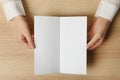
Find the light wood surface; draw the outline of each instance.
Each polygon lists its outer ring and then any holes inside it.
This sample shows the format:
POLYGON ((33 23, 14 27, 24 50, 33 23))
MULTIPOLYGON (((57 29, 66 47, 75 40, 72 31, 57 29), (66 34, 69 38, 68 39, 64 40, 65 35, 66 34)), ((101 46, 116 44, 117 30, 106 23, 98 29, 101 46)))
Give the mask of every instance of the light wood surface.
MULTIPOLYGON (((1 5, 0 6, 0 80, 120 80, 120 12, 119 12, 110 26, 110 28, 105 41, 104 42, 100 47, 90 53, 88 53, 88 74, 84 76, 82 75, 62 74, 47 75, 41 76, 34 76, 33 71, 34 73, 34 55, 33 50, 28 49, 18 42, 16 37, 15 24, 12 22, 7 22, 5 17, 4 12, 1 5)), ((97 9, 98 4, 100 0, 21 0, 23 1, 26 13, 29 20, 30 25, 31 23, 31 27, 33 30, 33 16, 37 15, 41 15, 64 16, 80 16, 84 15, 88 16, 88 26, 89 28, 92 24, 95 18, 94 19, 94 15, 97 9)))

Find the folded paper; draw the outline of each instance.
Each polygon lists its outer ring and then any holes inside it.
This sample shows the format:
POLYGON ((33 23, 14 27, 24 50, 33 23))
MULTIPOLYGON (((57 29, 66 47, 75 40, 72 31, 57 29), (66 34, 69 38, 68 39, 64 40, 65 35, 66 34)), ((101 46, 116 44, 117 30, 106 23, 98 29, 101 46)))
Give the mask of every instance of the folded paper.
POLYGON ((35 75, 44 74, 53 74, 60 73, 77 74, 85 74, 87 73, 86 66, 86 46, 87 24, 87 17, 85 16, 67 17, 62 17, 44 16, 35 16, 35 22, 34 27, 35 27, 34 31, 35 35, 35 40, 36 48, 34 51, 34 71, 35 75))

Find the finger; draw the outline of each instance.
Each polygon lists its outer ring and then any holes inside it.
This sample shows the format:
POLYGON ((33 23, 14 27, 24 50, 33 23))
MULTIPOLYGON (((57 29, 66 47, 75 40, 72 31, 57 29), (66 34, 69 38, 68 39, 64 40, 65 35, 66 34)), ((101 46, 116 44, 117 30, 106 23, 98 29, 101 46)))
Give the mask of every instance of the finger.
POLYGON ((96 48, 101 45, 102 41, 102 39, 98 40, 89 50, 92 50, 96 48))
POLYGON ((32 40, 34 40, 34 35, 32 33, 31 38, 32 36, 32 40))
POLYGON ((35 47, 34 41, 29 33, 26 37, 29 45, 29 47, 30 45, 33 50, 35 47))
POLYGON ((87 42, 91 41, 90 40, 90 36, 88 34, 87 38, 87 42))
POLYGON ((27 48, 31 48, 30 47, 26 39, 27 38, 24 38, 19 41, 26 46, 27 48))
POLYGON ((31 36, 34 43, 34 49, 36 46, 34 40, 34 35, 32 34, 31 36))
POLYGON ((89 43, 88 42, 87 49, 91 49, 89 48, 94 45, 99 39, 99 36, 97 35, 95 35, 89 43))
POLYGON ((93 34, 92 31, 89 31, 87 35, 87 41, 88 43, 91 39, 93 34))

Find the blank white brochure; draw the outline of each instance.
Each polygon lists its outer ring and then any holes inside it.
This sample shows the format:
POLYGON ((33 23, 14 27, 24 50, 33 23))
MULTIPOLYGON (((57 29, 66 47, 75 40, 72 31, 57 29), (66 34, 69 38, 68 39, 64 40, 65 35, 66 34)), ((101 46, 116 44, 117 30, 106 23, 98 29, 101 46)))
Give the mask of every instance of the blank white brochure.
POLYGON ((34 31, 35 35, 35 40, 36 48, 34 51, 34 71, 35 75, 44 74, 53 74, 60 73, 77 74, 86 74, 87 72, 86 68, 87 54, 86 50, 87 34, 87 17, 85 16, 67 17, 62 17, 44 16, 35 16, 35 22, 34 27, 35 27, 34 31))

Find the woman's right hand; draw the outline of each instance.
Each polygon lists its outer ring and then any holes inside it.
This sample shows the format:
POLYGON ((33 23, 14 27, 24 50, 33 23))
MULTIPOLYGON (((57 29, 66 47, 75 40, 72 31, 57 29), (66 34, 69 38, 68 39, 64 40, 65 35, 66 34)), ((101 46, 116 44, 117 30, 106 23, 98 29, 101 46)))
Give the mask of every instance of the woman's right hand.
POLYGON ((19 41, 23 44, 27 46, 29 48, 30 48, 34 49, 35 47, 34 39, 34 35, 31 33, 30 28, 30 27, 25 16, 18 16, 14 17, 15 18, 11 21, 14 21, 16 25, 17 36, 19 41))

